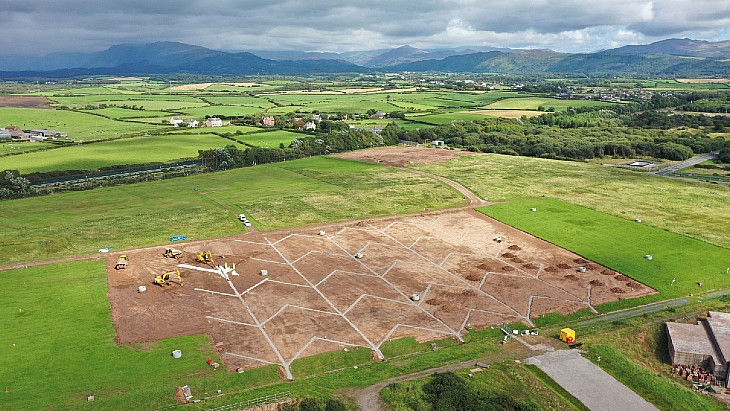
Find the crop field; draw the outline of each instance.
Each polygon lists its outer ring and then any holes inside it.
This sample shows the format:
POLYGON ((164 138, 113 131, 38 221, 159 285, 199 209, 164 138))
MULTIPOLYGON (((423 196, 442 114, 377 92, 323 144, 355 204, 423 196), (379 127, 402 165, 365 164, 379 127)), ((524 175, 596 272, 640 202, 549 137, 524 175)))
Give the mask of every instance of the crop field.
POLYGON ((464 185, 481 197, 494 201, 503 201, 531 197, 549 196, 629 220, 639 218, 649 225, 709 242, 730 249, 730 190, 723 186, 671 179, 593 164, 491 154, 481 154, 470 156, 459 157, 447 163, 418 164, 415 168, 447 177, 464 185))
POLYGON ((84 113, 62 110, 0 108, 0 118, 3 122, 1 126, 14 125, 24 129, 35 128, 47 128, 67 132, 69 137, 77 140, 87 140, 104 139, 117 136, 142 132, 156 129, 159 127, 137 123, 115 121, 99 116, 84 113))
POLYGON ((446 338, 462 340, 468 328, 482 329, 520 321, 530 325, 532 320, 552 311, 565 315, 610 302, 654 294, 652 289, 578 256, 469 210, 386 218, 245 235, 234 238, 177 245, 184 255, 178 260, 162 257, 163 247, 128 252, 129 267, 115 271, 116 253, 107 258, 112 316, 120 343, 131 344, 200 333, 209 333, 229 370, 248 369, 278 363, 291 378, 291 364, 298 358, 355 347, 369 349, 380 358, 382 345, 392 339, 411 337, 420 342, 446 338), (179 269, 185 284, 136 292, 139 285, 149 284, 152 274, 179 269), (196 262, 195 253, 211 250, 218 265, 225 263, 225 270, 196 262), (188 313, 184 322, 175 321, 181 311, 188 313), (577 267, 585 266, 589 270, 582 274, 577 267))
POLYGON ((472 110, 464 113, 477 114, 486 116, 506 118, 512 118, 510 119, 520 118, 523 116, 529 117, 533 117, 538 116, 545 113, 540 111, 524 110, 503 110, 495 109, 493 110, 472 110))
POLYGON ((531 97, 525 97, 523 98, 507 98, 490 104, 485 107, 489 109, 505 109, 528 110, 536 110, 541 106, 546 108, 553 107, 558 111, 566 110, 569 107, 604 106, 611 106, 615 103, 587 100, 564 100, 547 98, 531 97))
POLYGON ((303 134, 280 130, 266 132, 254 133, 239 135, 234 135, 233 138, 246 144, 247 145, 258 147, 273 148, 277 148, 282 144, 287 147, 288 147, 293 140, 303 137, 303 134))
MULTIPOLYGON (((557 245, 571 250, 582 256, 628 276, 659 291, 663 299, 724 288, 729 280, 726 270, 730 265, 730 250, 644 224, 604 214, 593 210, 554 199, 537 198, 519 200, 479 209, 484 213, 501 221, 557 245), (646 255, 652 255, 652 260, 647 260, 646 255), (537 208, 536 212, 529 211, 533 207, 537 208)), ((612 310, 631 302, 623 301, 619 304, 608 304, 598 310, 612 310)), ((648 297, 654 301, 658 296, 648 297)))
POLYGON ((246 231, 236 217, 241 211, 250 214, 256 227, 262 229, 277 229, 333 221, 342 221, 359 218, 418 212, 456 206, 465 204, 462 195, 444 184, 427 177, 378 165, 321 157, 160 181, 0 202, 0 220, 3 224, 0 234, 0 264, 5 264, 92 253, 101 248, 111 246, 116 250, 147 245, 165 244, 172 235, 185 235, 190 239, 202 239, 238 234, 246 231), (35 233, 31 238, 24 234, 29 231, 35 233))
POLYGON ((119 139, 91 144, 77 145, 11 156, 3 158, 2 162, 4 169, 16 169, 22 173, 45 172, 56 170, 93 170, 103 167, 118 165, 163 162, 185 158, 197 157, 199 150, 228 146, 230 141, 212 134, 181 135, 183 134, 119 139))

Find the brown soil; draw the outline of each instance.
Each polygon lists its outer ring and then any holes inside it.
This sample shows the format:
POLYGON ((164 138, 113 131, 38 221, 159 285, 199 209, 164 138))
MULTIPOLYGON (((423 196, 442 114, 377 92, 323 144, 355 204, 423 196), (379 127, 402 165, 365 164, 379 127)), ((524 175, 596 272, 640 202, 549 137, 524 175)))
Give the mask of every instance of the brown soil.
POLYGON ((563 269, 569 269, 572 267, 569 265, 564 263, 560 263, 559 265, 558 263, 558 268, 563 269))
MULTIPOLYGON (((236 237, 175 245, 185 253, 179 261, 162 257, 163 247, 127 251, 130 266, 123 270, 113 270, 119 253, 107 255, 109 295, 118 344, 148 342, 177 336, 208 333, 228 370, 256 368, 266 364, 280 364, 286 377, 291 362, 299 358, 351 347, 362 347, 376 351, 389 339, 412 337, 421 342, 460 336, 466 326, 477 329, 514 322, 524 322, 549 312, 571 313, 588 306, 618 299, 608 288, 622 287, 626 284, 610 277, 606 287, 593 289, 587 302, 589 281, 596 279, 597 271, 566 280, 564 271, 538 273, 537 266, 555 267, 558 263, 575 259, 576 255, 472 211, 452 211, 351 222, 268 232, 254 232, 236 237), (507 257, 497 256, 501 246, 491 239, 498 235, 520 244, 520 255, 533 263, 515 267, 507 257), (236 266, 236 275, 229 272, 227 281, 218 271, 195 262, 194 254, 210 249, 218 262, 236 266), (160 288, 150 283, 155 275, 179 268, 185 284, 160 288), (363 251, 363 258, 353 258, 356 251, 363 251), (146 292, 138 293, 139 285, 147 286, 146 292), (413 294, 420 296, 420 301, 410 301, 413 294), (319 237, 320 229, 328 234, 319 237)), ((622 292, 627 299, 650 294, 654 291, 639 284, 622 292)))
POLYGON ((602 286, 606 285, 602 282, 594 279, 595 280, 592 280, 588 283, 594 286, 602 286))
POLYGON ((572 281, 577 281, 578 279, 578 277, 572 274, 568 274, 570 275, 565 275, 564 278, 565 278, 572 281))
POLYGON ((504 254, 503 252, 502 257, 507 258, 515 258, 516 256, 516 255, 509 252, 505 253, 504 254))
POLYGON ((625 275, 621 274, 617 275, 614 278, 619 281, 624 281, 629 280, 629 277, 625 275))
POLYGON ((589 261, 582 258, 577 258, 572 261, 576 263, 577 264, 585 264, 589 261))
POLYGON ((551 267, 548 267, 544 268, 544 271, 551 273, 556 272, 559 270, 555 267, 549 266, 551 267))
POLYGON ((508 247, 508 249, 517 251, 522 250, 520 249, 522 248, 517 245, 512 245, 508 247))
POLYGON ((388 147, 335 154, 334 157, 378 163, 398 167, 413 163, 446 162, 460 155, 472 155, 472 153, 456 150, 450 150, 420 147, 393 146, 388 147))
POLYGON ((601 271, 601 274, 604 275, 612 276, 616 274, 616 272, 612 270, 608 269, 605 269, 601 271))
POLYGON ((45 97, 14 96, 0 96, 0 107, 21 108, 36 108, 49 109, 48 104, 53 103, 53 102, 45 97))
POLYGON ((623 294, 624 292, 624 290, 620 288, 616 287, 614 287, 609 290, 613 293, 619 294, 623 294))

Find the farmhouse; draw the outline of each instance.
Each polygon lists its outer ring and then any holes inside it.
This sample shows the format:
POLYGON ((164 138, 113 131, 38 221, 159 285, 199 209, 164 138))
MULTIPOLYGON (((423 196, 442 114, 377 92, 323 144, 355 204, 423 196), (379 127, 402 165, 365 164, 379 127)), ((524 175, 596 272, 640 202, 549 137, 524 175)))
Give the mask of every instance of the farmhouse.
POLYGON ((275 124, 275 120, 273 116, 263 116, 261 122, 263 126, 274 126, 275 124))
POLYGON ((30 131, 31 136, 39 136, 45 139, 50 138, 55 139, 61 137, 67 137, 67 133, 59 131, 46 129, 34 129, 30 131))
POLYGON ((0 128, 0 139, 11 139, 12 135, 11 134, 8 130, 4 128, 0 128))
POLYGON ((441 140, 434 140, 430 143, 435 147, 445 147, 445 142, 441 140))
POLYGON ((373 119, 384 119, 386 116, 388 114, 381 110, 379 110, 371 115, 370 118, 373 119))
POLYGON ((730 362, 730 313, 709 312, 707 318, 698 320, 697 324, 666 323, 668 338, 668 347, 671 360, 673 364, 702 367, 712 373, 720 381, 728 382, 728 370, 730 362))
POLYGON ((209 127, 222 127, 223 125, 222 120, 219 118, 215 117, 211 117, 211 118, 206 119, 206 126, 209 127))
POLYGON ((175 126, 175 127, 179 127, 179 125, 183 123, 183 120, 181 118, 177 117, 174 117, 169 120, 169 124, 175 126))
POLYGON ((305 124, 304 125, 304 130, 316 130, 317 127, 315 122, 314 121, 310 121, 305 124))
POLYGON ((190 120, 184 120, 185 124, 189 127, 195 128, 199 126, 199 122, 198 121, 193 119, 188 119, 190 120))

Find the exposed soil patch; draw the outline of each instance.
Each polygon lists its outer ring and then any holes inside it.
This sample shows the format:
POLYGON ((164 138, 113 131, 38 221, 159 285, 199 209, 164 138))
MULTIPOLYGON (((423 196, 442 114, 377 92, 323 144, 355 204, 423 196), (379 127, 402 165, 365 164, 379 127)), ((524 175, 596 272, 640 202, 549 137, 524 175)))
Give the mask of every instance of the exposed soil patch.
POLYGON ((45 97, 23 96, 0 96, 0 107, 21 108, 35 108, 50 109, 49 104, 54 102, 45 97))
POLYGON ((383 148, 363 150, 336 154, 332 156, 334 157, 378 163, 398 167, 408 164, 416 163, 446 162, 460 155, 472 155, 473 153, 462 151, 420 147, 392 146, 383 148))
POLYGON ((518 251, 522 249, 522 248, 517 245, 512 245, 508 247, 508 249, 518 251))
POLYGON ((601 277, 608 287, 594 287, 587 302, 588 289, 602 268, 579 276, 555 269, 538 273, 539 266, 554 267, 577 259, 576 255, 472 211, 456 211, 349 222, 269 232, 253 232, 239 237, 175 245, 184 255, 178 260, 163 257, 164 246, 127 252, 130 261, 126 269, 114 270, 118 254, 110 254, 107 261, 109 296, 118 344, 131 344, 200 333, 209 333, 227 369, 249 369, 273 363, 282 366, 282 378, 290 378, 290 364, 298 358, 351 347, 363 347, 377 352, 387 340, 411 336, 421 342, 445 338, 460 338, 467 326, 477 330, 510 322, 524 322, 549 312, 571 313, 589 306, 617 300, 618 292, 626 299, 654 293, 651 289, 633 281, 601 277), (497 256, 501 246, 492 240, 497 234, 520 244, 520 256, 531 263, 515 266, 516 254, 497 256), (173 285, 162 287, 151 284, 154 276, 179 269, 185 285, 180 285, 173 274, 173 285), (197 263, 196 253, 211 250, 214 264, 197 263), (138 286, 147 286, 146 292, 138 292, 138 286), (393 239, 407 239, 406 244, 393 239))

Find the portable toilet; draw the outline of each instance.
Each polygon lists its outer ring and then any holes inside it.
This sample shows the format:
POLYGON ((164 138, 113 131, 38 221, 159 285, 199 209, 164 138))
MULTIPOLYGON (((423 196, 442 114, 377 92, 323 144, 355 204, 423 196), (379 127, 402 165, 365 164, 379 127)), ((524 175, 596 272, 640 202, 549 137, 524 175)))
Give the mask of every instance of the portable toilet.
POLYGON ((575 331, 569 328, 565 328, 560 330, 560 339, 568 344, 573 344, 575 340, 576 335, 575 331))

